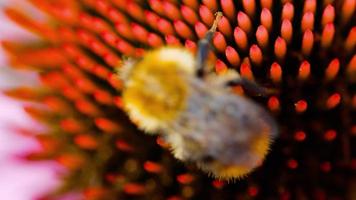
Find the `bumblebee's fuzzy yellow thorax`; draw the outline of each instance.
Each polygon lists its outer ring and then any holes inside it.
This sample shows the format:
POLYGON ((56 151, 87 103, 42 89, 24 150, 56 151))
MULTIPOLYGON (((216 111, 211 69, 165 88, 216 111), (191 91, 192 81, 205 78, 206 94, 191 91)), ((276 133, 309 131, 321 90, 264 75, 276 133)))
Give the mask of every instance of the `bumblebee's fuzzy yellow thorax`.
POLYGON ((125 87, 122 96, 124 108, 128 113, 131 119, 136 122, 139 127, 149 132, 154 131, 171 121, 175 120, 179 113, 185 108, 188 92, 188 86, 187 77, 193 75, 195 62, 192 54, 184 49, 169 47, 159 49, 147 52, 140 62, 133 63, 125 81, 125 87))

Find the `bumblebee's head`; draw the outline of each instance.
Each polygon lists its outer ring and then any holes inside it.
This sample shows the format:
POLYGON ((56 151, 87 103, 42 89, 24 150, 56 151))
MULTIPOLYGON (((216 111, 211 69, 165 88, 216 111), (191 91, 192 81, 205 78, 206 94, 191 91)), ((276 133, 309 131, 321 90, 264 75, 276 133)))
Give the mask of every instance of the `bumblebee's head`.
POLYGON ((195 69, 195 61, 194 57, 190 52, 183 48, 173 47, 164 47, 146 53, 139 61, 131 60, 124 64, 120 73, 124 83, 124 87, 122 95, 123 105, 129 116, 140 128, 148 132, 156 131, 162 126, 175 119, 180 112, 184 109, 188 92, 187 77, 194 75, 195 69))

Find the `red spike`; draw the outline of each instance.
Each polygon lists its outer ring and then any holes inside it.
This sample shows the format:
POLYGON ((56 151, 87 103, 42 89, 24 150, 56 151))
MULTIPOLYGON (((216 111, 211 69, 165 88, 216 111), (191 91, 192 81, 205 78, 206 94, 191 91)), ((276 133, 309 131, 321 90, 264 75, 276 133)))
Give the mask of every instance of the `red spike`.
POLYGON ((86 70, 87 71, 92 71, 92 69, 94 65, 91 59, 89 58, 85 55, 83 55, 85 56, 81 55, 79 56, 75 59, 75 63, 78 64, 81 68, 86 70))
POLYGON ((258 195, 259 191, 259 189, 255 186, 250 186, 247 191, 248 191, 249 196, 254 197, 258 195))
POLYGON ((345 49, 349 52, 351 52, 356 46, 356 26, 354 26, 350 31, 345 41, 344 46, 345 44, 345 49))
POLYGON ((226 57, 229 62, 232 66, 237 67, 240 63, 240 59, 239 55, 236 50, 232 47, 231 46, 227 46, 225 52, 226 57))
POLYGON ((58 27, 58 31, 57 29, 59 35, 61 35, 62 40, 66 42, 74 42, 72 43, 76 42, 77 37, 76 36, 74 32, 71 28, 67 27, 58 27))
POLYGON ((156 142, 157 144, 164 148, 169 148, 170 147, 169 143, 168 143, 163 139, 161 137, 157 137, 156 142))
POLYGON ((215 70, 217 74, 224 74, 227 70, 228 68, 224 62, 218 59, 216 62, 215 66, 215 70))
POLYGON ((240 11, 239 13, 238 11, 237 20, 238 24, 240 28, 246 32, 247 34, 250 33, 250 32, 252 28, 252 24, 250 18, 244 13, 240 11))
POLYGON ((214 19, 214 15, 209 9, 209 8, 203 5, 200 5, 199 9, 199 13, 200 17, 205 24, 210 27, 213 23, 215 18, 214 19))
POLYGON ((175 34, 173 26, 170 22, 162 18, 160 18, 158 22, 158 30, 165 35, 171 35, 175 34))
POLYGON ((12 8, 5 8, 4 12, 10 19, 26 29, 27 29, 41 36, 42 37, 54 42, 58 40, 58 37, 55 31, 48 26, 44 24, 41 24, 31 19, 23 13, 12 8))
POLYGON ((231 21, 235 20, 235 12, 236 14, 235 6, 234 2, 231 0, 220 0, 220 4, 223 12, 225 16, 227 16, 231 21))
POLYGON ((162 170, 162 166, 158 163, 150 161, 146 161, 144 164, 144 169, 149 172, 154 173, 160 173, 162 170))
POLYGON ((240 49, 245 50, 247 49, 248 42, 246 33, 241 29, 238 27, 236 27, 234 31, 234 38, 237 45, 240 49))
POLYGON ((125 193, 132 195, 143 195, 146 191, 146 189, 144 185, 136 183, 126 183, 125 185, 124 183, 123 189, 125 193))
POLYGON ((308 12, 304 14, 302 18, 301 24, 301 28, 302 32, 304 32, 308 29, 313 30, 314 26, 314 14, 312 12, 308 12))
POLYGON ((280 103, 278 98, 274 96, 273 96, 269 98, 268 103, 268 107, 270 110, 275 112, 280 110, 280 103))
POLYGON ((343 24, 346 24, 352 16, 355 11, 356 7, 356 0, 345 0, 343 3, 341 11, 340 10, 341 16, 341 20, 343 24))
POLYGON ((108 31, 105 31, 101 33, 101 36, 106 43, 112 46, 115 46, 116 42, 120 39, 113 33, 108 31))
POLYGON ((165 38, 167 44, 170 45, 177 45, 177 46, 181 45, 180 41, 174 36, 172 35, 166 35, 165 38))
POLYGON ((305 0, 303 12, 304 13, 308 12, 315 13, 316 7, 316 0, 305 0))
POLYGON ((293 30, 292 23, 288 20, 283 20, 281 27, 281 34, 282 38, 284 38, 288 44, 289 43, 290 43, 292 38, 293 30))
POLYGON ((324 48, 328 48, 331 44, 333 40, 335 32, 335 29, 334 24, 330 23, 326 25, 323 30, 321 38, 321 47, 324 48))
POLYGON ((63 89, 61 89, 64 96, 69 99, 73 101, 84 98, 84 96, 80 91, 76 89, 71 86, 67 86, 63 87, 63 89))
POLYGON ((77 144, 80 148, 92 150, 97 148, 98 147, 98 143, 96 138, 90 135, 86 134, 83 134, 75 136, 74 140, 75 144, 77 144))
POLYGON ((306 133, 303 131, 297 131, 296 133, 295 131, 294 138, 295 140, 299 142, 301 142, 305 140, 306 138, 306 133))
POLYGON ((347 66, 347 70, 346 68, 347 75, 351 81, 356 81, 356 55, 354 55, 351 59, 348 65, 347 66))
POLYGON ((174 4, 167 1, 163 1, 163 4, 165 12, 165 17, 166 15, 169 19, 174 20, 179 20, 181 19, 181 15, 179 10, 174 4))
POLYGON ((69 86, 70 84, 69 80, 61 73, 59 72, 54 71, 46 74, 42 74, 40 77, 42 83, 48 86, 53 88, 58 89, 62 88, 66 86, 69 86))
POLYGON ((242 64, 241 64, 240 68, 240 72, 241 76, 250 80, 254 80, 253 72, 252 72, 249 64, 245 63, 244 63, 242 64))
POLYGON ((335 15, 335 11, 334 7, 330 4, 324 9, 322 17, 322 24, 323 28, 326 24, 330 23, 333 23, 334 21, 335 15))
POLYGON ((275 83, 279 83, 281 81, 282 77, 282 69, 280 65, 276 62, 275 62, 271 65, 270 72, 270 76, 273 82, 275 83))
POLYGON ((123 85, 122 81, 120 80, 117 74, 112 73, 108 75, 107 80, 110 84, 110 85, 114 87, 115 89, 120 90, 122 89, 123 85))
POLYGON ((123 102, 120 96, 116 96, 116 98, 115 96, 113 100, 115 105, 115 106, 120 109, 124 108, 123 107, 123 102))
MULTIPOLYGON (((107 79, 106 78, 110 73, 110 71, 105 67, 101 65, 94 65, 93 69, 92 70, 93 73, 97 76, 103 79, 107 79)), ((109 61, 114 63, 116 64, 111 66, 119 67, 118 66, 120 62, 121 61, 115 60, 111 61, 109 61)), ((107 60, 111 58, 105 57, 106 61, 107 60)), ((108 60, 107 62, 109 62, 108 60)))
POLYGON ((330 81, 331 80, 332 80, 336 77, 340 67, 340 63, 338 59, 336 58, 331 61, 326 69, 325 74, 326 79, 330 81))
POLYGON ((87 28, 92 31, 99 34, 103 31, 108 30, 112 29, 111 28, 111 26, 102 19, 101 18, 93 17, 89 25, 88 23, 86 27, 87 28))
POLYGON ((150 0, 148 1, 151 8, 151 9, 160 15, 164 15, 165 14, 164 7, 162 1, 163 0, 150 0))
POLYGON ((272 8, 273 0, 260 0, 261 7, 264 8, 271 9, 272 8))
POLYGON ((121 132, 122 128, 116 123, 113 121, 106 118, 96 118, 95 121, 96 126, 103 131, 107 133, 114 134, 120 132, 121 132))
POLYGON ((128 24, 128 22, 126 16, 114 8, 110 8, 105 12, 109 19, 114 23, 119 23, 128 24))
POLYGON ((262 25, 260 25, 257 29, 256 34, 256 38, 259 45, 260 46, 263 48, 266 48, 267 47, 269 38, 269 34, 266 28, 262 25))
POLYGON ((86 126, 81 122, 77 119, 72 118, 69 118, 61 120, 59 124, 60 124, 61 128, 65 131, 71 133, 75 133, 84 132, 86 126))
MULTIPOLYGON (((106 54, 102 55, 103 58, 105 62, 106 63, 111 67, 117 67, 117 66, 120 62, 121 61, 119 57, 115 55, 117 54, 109 52, 106 54)), ((91 71, 94 72, 94 67, 93 67, 91 71)), ((93 65, 95 66, 97 65, 93 65)))
POLYGON ((320 168, 323 172, 327 173, 331 171, 331 166, 330 162, 324 162, 320 164, 320 168))
POLYGON ((68 63, 63 65, 62 64, 62 68, 63 72, 71 78, 74 79, 80 78, 84 78, 85 77, 81 70, 75 66, 74 66, 71 64, 68 63))
POLYGON ((293 105, 295 105, 295 109, 297 113, 302 113, 306 111, 308 105, 306 101, 304 100, 300 100, 293 105))
POLYGON ((156 13, 148 11, 145 11, 145 15, 146 21, 152 28, 157 29, 158 29, 158 22, 160 18, 156 13))
POLYGON ((208 29, 203 23, 199 22, 197 22, 194 27, 195 27, 195 31, 199 38, 200 39, 204 38, 206 33, 208 30, 208 29))
POLYGON ((101 199, 105 198, 106 193, 107 193, 106 189, 105 189, 101 187, 87 187, 89 188, 85 188, 83 192, 83 197, 84 195, 85 200, 90 200, 101 199))
POLYGON ((143 42, 141 43, 146 43, 147 41, 148 34, 147 30, 143 27, 135 23, 132 23, 131 26, 132 32, 138 41, 143 42))
POLYGON ((220 189, 224 187, 225 183, 224 181, 218 180, 214 180, 213 179, 212 184, 215 188, 220 189))
POLYGON ((115 24, 115 26, 116 29, 120 35, 121 36, 127 39, 132 40, 134 39, 134 36, 132 31, 132 27, 131 27, 127 24, 122 23, 119 23, 115 24))
POLYGON ((274 50, 275 56, 279 59, 284 59, 285 56, 287 51, 287 47, 286 43, 284 39, 280 37, 278 37, 275 42, 274 46, 274 50))
POLYGON ((134 1, 129 0, 131 1, 126 1, 125 11, 133 18, 138 21, 141 22, 145 22, 145 18, 144 11, 140 5, 139 5, 134 1))
POLYGON ((216 12, 218 8, 218 5, 216 0, 202 0, 202 3, 209 8, 212 12, 216 12))
POLYGON ((180 10, 182 14, 182 15, 186 22, 187 22, 191 25, 193 25, 199 21, 199 19, 195 11, 191 8, 187 6, 183 5, 182 5, 180 10))
POLYGON ((330 96, 328 98, 326 102, 326 108, 328 109, 332 109, 339 105, 341 101, 341 95, 339 93, 335 93, 330 96))
POLYGON ((112 95, 108 92, 104 90, 96 90, 93 95, 94 95, 95 100, 100 103, 106 105, 112 105, 113 103, 113 99, 112 95))
POLYGON ((33 89, 35 88, 23 87, 18 87, 20 88, 16 88, 5 91, 4 92, 6 95, 11 97, 14 98, 22 100, 27 100, 25 101, 33 100, 35 101, 40 100, 41 96, 42 96, 39 90, 33 89))
POLYGON ((254 64, 259 65, 261 64, 263 60, 263 56, 261 51, 259 47, 255 44, 251 46, 249 52, 249 56, 251 60, 254 64))
POLYGON ((160 36, 156 35, 158 34, 153 33, 149 33, 148 36, 147 40, 148 44, 152 47, 158 47, 163 45, 164 43, 160 36))
POLYGON ((43 109, 34 107, 29 105, 23 107, 25 112, 32 118, 40 121, 45 121, 51 118, 51 113, 43 109))
MULTIPOLYGON (((25 133, 27 134, 31 134, 30 136, 34 137, 34 138, 41 146, 41 150, 45 151, 43 152, 51 153, 56 151, 62 146, 61 141, 59 141, 55 138, 51 136, 45 135, 39 134, 41 135, 31 135, 35 133, 25 133)), ((28 136, 30 135, 25 135, 28 136)), ((21 131, 23 131, 22 129, 21 131)))
POLYGON ((223 32, 224 36, 228 37, 228 38, 230 37, 232 33, 232 29, 228 19, 227 18, 223 16, 220 20, 218 24, 218 29, 222 34, 223 32))
POLYGON ((294 7, 292 3, 288 2, 289 3, 284 4, 282 11, 282 20, 286 19, 290 21, 292 21, 294 16, 294 7))
POLYGON ((118 40, 115 45, 117 50, 123 54, 126 55, 133 56, 135 52, 135 48, 130 44, 123 40, 118 40))
POLYGON ((177 33, 182 37, 186 39, 194 39, 194 36, 191 30, 188 25, 186 25, 183 21, 179 20, 175 21, 174 22, 174 27, 177 33))
POLYGON ((308 29, 304 32, 302 41, 302 45, 301 49, 304 55, 310 55, 311 52, 313 48, 314 42, 314 37, 313 32, 309 29, 308 29))
POLYGON ((67 154, 62 154, 56 157, 55 160, 62 165, 67 168, 71 170, 74 170, 79 168, 83 165, 85 161, 83 157, 80 155, 76 154, 72 154, 66 153, 67 154))
POLYGON ((63 100, 58 97, 52 96, 47 96, 42 100, 43 104, 44 104, 48 107, 49 107, 51 111, 58 113, 69 113, 71 111, 71 107, 63 100))
POLYGON ((198 9, 199 3, 197 0, 182 0, 183 3, 193 9, 196 10, 198 9))
POLYGON ((220 52, 224 52, 225 50, 227 45, 226 41, 224 37, 220 32, 216 32, 213 38, 213 44, 218 51, 220 52))
POLYGON ((337 132, 336 131, 331 129, 332 130, 327 130, 324 134, 324 138, 325 140, 330 142, 331 141, 332 141, 336 138, 337 134, 337 132))
POLYGON ((260 16, 260 20, 262 25, 270 32, 272 28, 272 15, 269 9, 265 8, 263 8, 260 16))
POLYGON ((291 169, 296 169, 297 168, 299 164, 298 163, 295 159, 289 159, 287 163, 287 166, 291 169))
POLYGON ((182 184, 189 184, 193 182, 195 178, 193 175, 187 173, 185 174, 181 174, 177 176, 177 181, 182 184))
POLYGON ((78 88, 79 89, 84 92, 87 93, 93 93, 96 89, 97 91, 97 88, 95 84, 96 83, 94 83, 89 79, 84 78, 80 78, 75 80, 75 84, 78 88))
POLYGON ((136 58, 141 58, 145 53, 145 49, 141 48, 136 48, 135 50, 135 54, 134 54, 136 58))
POLYGON ((299 69, 298 78, 299 80, 303 80, 307 79, 310 75, 310 65, 308 61, 303 61, 300 66, 299 69))
POLYGON ((115 144, 117 148, 118 149, 125 152, 132 152, 134 151, 134 147, 133 147, 123 140, 117 140, 115 143, 115 144))
POLYGON ((77 100, 75 103, 76 108, 82 113, 91 117, 95 117, 101 115, 101 111, 99 109, 96 105, 89 101, 84 99, 79 99, 81 100, 77 100))
POLYGON ((243 7, 246 13, 252 18, 254 17, 256 9, 255 0, 242 0, 243 7))
POLYGON ((185 47, 193 53, 195 53, 197 49, 197 47, 196 43, 190 40, 186 40, 185 43, 185 47))

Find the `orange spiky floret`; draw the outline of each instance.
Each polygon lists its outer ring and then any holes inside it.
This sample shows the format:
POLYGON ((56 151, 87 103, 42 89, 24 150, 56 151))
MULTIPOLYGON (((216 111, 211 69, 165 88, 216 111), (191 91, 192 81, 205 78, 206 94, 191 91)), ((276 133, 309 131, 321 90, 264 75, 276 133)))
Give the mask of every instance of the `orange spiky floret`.
MULTIPOLYGON (((355 0, 321 2, 313 0, 296 3, 281 1, 184 0, 180 2, 175 0, 150 0, 146 2, 130 0, 83 0, 79 1, 63 0, 56 1, 40 0, 29 0, 37 7, 48 14, 56 24, 39 22, 14 9, 8 8, 5 13, 14 21, 42 37, 43 44, 29 45, 3 42, 13 66, 38 71, 44 88, 20 88, 5 92, 10 96, 43 103, 51 109, 42 111, 34 108, 27 108, 28 113, 52 127, 51 138, 62 147, 54 151, 40 138, 44 147, 42 152, 28 156, 32 158, 52 158, 72 170, 65 182, 69 190, 81 189, 86 199, 120 199, 132 197, 151 199, 208 198, 241 198, 247 195, 254 197, 286 198, 292 196, 297 198, 330 196, 344 198, 348 195, 348 181, 332 183, 337 180, 350 180, 346 173, 356 169, 354 149, 350 144, 355 138, 354 130, 355 106, 356 59, 355 50, 355 0), (167 151, 157 147, 153 138, 139 133, 121 111, 122 105, 120 94, 122 83, 116 76, 113 68, 117 66, 123 56, 140 57, 146 49, 167 45, 183 45, 195 52, 198 38, 202 38, 214 20, 214 12, 221 10, 225 15, 218 25, 218 30, 213 40, 213 45, 216 49, 216 73, 222 73, 229 67, 236 69, 242 76, 266 86, 276 88, 279 92, 273 96, 257 98, 260 103, 265 104, 278 119, 282 133, 266 163, 252 175, 236 184, 227 185, 216 180, 209 180, 190 166, 181 166, 167 151)), ((170 148, 161 140, 156 140, 164 148, 170 148)))

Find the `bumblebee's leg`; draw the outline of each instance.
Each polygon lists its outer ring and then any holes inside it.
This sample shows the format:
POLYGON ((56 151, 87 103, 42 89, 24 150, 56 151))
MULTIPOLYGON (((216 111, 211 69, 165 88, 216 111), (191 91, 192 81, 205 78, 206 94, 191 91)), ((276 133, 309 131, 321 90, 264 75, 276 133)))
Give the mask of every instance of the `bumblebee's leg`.
POLYGON ((263 87, 254 82, 242 77, 237 78, 239 79, 230 80, 226 82, 226 85, 229 86, 233 86, 240 85, 248 92, 255 96, 267 96, 278 93, 277 92, 277 91, 272 89, 263 87))
POLYGON ((197 63, 196 70, 196 75, 199 77, 203 77, 205 72, 204 69, 205 64, 210 48, 210 43, 216 31, 218 23, 222 16, 222 14, 221 12, 217 12, 216 14, 216 18, 213 25, 207 33, 203 39, 199 40, 198 45, 198 50, 196 58, 196 65, 197 63))

